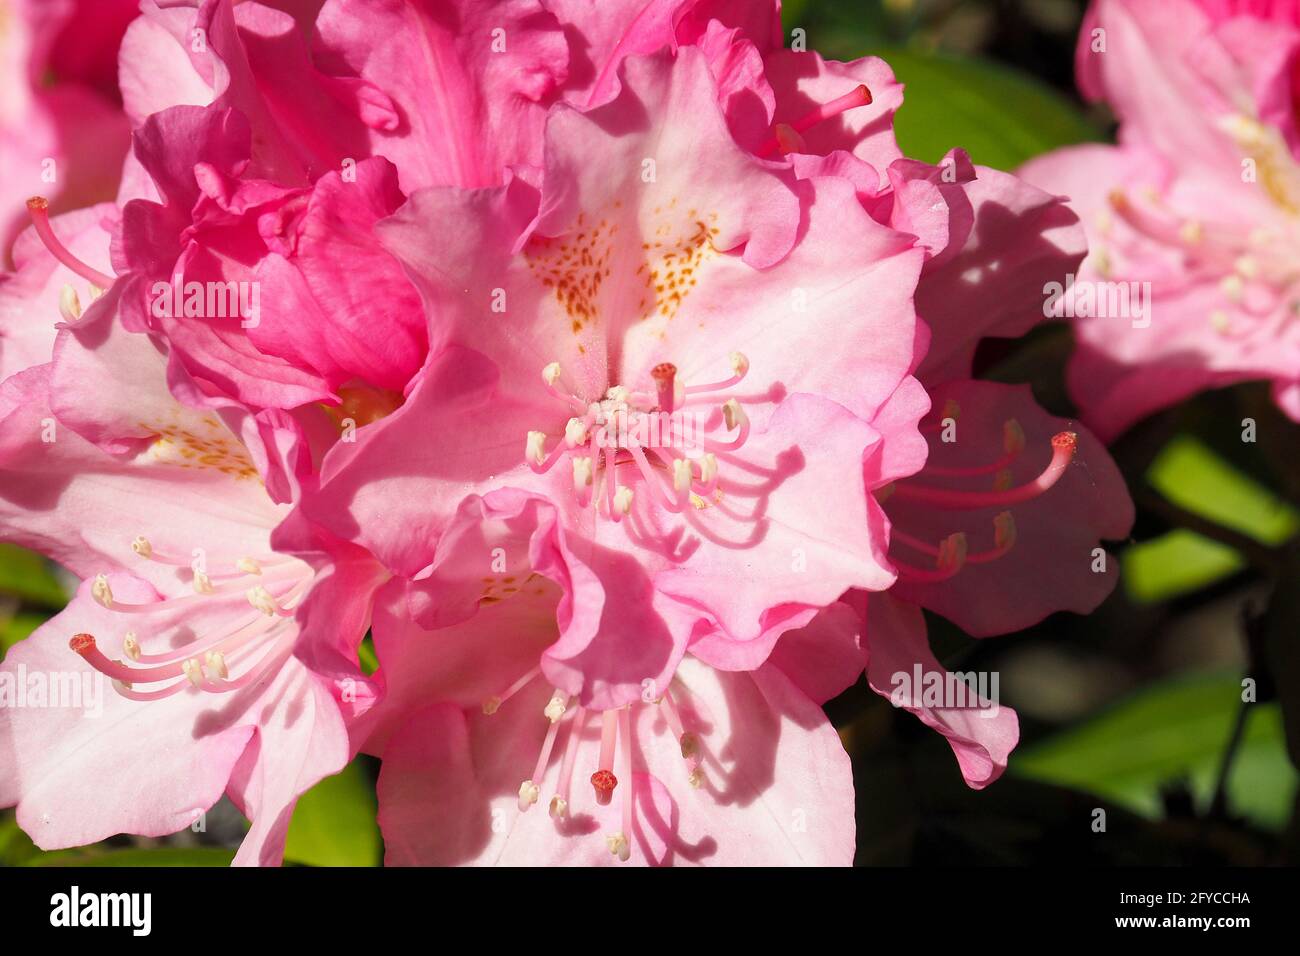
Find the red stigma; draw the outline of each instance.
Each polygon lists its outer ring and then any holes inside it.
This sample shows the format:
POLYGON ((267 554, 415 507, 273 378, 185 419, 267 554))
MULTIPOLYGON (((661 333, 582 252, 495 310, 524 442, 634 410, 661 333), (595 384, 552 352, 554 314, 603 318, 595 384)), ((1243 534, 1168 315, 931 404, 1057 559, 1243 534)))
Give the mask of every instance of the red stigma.
POLYGON ((49 204, 47 198, 40 196, 33 196, 27 200, 26 204, 29 211, 39 212, 47 210, 49 204))
POLYGON ((69 642, 70 649, 83 656, 87 653, 95 648, 95 638, 91 635, 87 633, 78 633, 73 636, 69 642))
POLYGON ((602 769, 593 773, 590 779, 594 789, 597 802, 601 806, 608 805, 611 801, 613 792, 617 784, 617 778, 611 771, 602 769))
POLYGON ((1053 436, 1051 443, 1054 449, 1063 450, 1072 450, 1077 447, 1078 439, 1077 433, 1064 431, 1053 436))
POLYGON ((657 382, 665 380, 671 380, 675 377, 677 370, 675 365, 671 363, 666 362, 656 365, 651 371, 651 376, 657 382))

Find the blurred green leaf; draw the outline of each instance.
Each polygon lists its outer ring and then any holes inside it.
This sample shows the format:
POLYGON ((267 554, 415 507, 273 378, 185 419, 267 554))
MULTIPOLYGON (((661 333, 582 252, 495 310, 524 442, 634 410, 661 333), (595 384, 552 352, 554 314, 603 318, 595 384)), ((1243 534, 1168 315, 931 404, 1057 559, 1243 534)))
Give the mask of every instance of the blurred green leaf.
POLYGON ((28 866, 131 867, 228 867, 234 856, 234 850, 210 847, 107 848, 100 846, 88 847, 40 854, 27 862, 28 866))
POLYGON ((8 543, 0 543, 0 593, 21 599, 27 602, 55 609, 62 609, 69 598, 47 563, 39 555, 8 543))
POLYGON ((27 637, 48 619, 44 615, 26 612, 21 612, 6 617, 0 621, 0 659, 4 656, 11 647, 27 637))
POLYGON ((1177 529, 1155 538, 1133 544, 1123 553, 1121 579, 1130 598, 1137 603, 1155 603, 1196 591, 1241 570, 1246 564, 1233 548, 1184 529, 1177 529))
POLYGON ((1221 525, 1247 534, 1266 544, 1277 545, 1289 539, 1300 527, 1300 514, 1271 492, 1240 471, 1199 441, 1189 436, 1179 436, 1162 449, 1147 471, 1147 482, 1172 503, 1221 525))
POLYGON ((14 812, 9 811, 0 812, 0 865, 11 866, 21 864, 42 853, 18 826, 14 812))
MULTIPOLYGON (((1287 541, 1300 527, 1300 513, 1193 437, 1180 435, 1160 451, 1146 473, 1147 483, 1171 503, 1225 527, 1237 530, 1271 546, 1287 541)), ((1232 547, 1181 528, 1131 546, 1123 556, 1123 579, 1128 596, 1139 603, 1154 603, 1196 591, 1242 569, 1246 563, 1232 547)))
POLYGON ((898 49, 868 50, 886 60, 906 87, 903 106, 896 115, 896 134, 901 148, 906 155, 934 164, 952 147, 963 147, 976 163, 1010 171, 1033 157, 1061 146, 1101 139, 1101 131, 1067 98, 1025 74, 991 62, 898 49))
POLYGON ((286 845, 285 860, 317 866, 378 866, 381 855, 381 839, 376 819, 377 805, 373 787, 361 764, 354 762, 338 774, 323 780, 300 798, 291 821, 286 845))
MULTIPOLYGON (((1145 688, 1097 716, 1046 741, 1013 754, 1009 770, 1020 777, 1086 791, 1151 819, 1162 816, 1161 787, 1184 779, 1202 808, 1209 804, 1222 756, 1241 702, 1240 679, 1227 673, 1174 678, 1145 688)), ((1279 710, 1275 704, 1252 704, 1228 785, 1228 809, 1269 830, 1280 830, 1288 820, 1297 785, 1297 774, 1286 758, 1279 710)))

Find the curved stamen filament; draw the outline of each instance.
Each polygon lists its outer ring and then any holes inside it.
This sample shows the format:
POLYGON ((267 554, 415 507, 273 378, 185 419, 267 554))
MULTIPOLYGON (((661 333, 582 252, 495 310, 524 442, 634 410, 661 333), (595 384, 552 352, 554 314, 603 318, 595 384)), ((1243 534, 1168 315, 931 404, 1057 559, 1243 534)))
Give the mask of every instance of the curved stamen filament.
POLYGON ((1052 487, 1062 476, 1072 460, 1077 449, 1077 434, 1070 432, 1061 432, 1052 438, 1053 454, 1052 459, 1042 473, 1032 480, 1014 488, 984 492, 934 488, 903 482, 894 485, 893 496, 899 499, 920 502, 942 509, 961 510, 1006 506, 1035 498, 1052 487))
POLYGON ((550 801, 549 812, 553 817, 561 818, 566 817, 570 798, 573 775, 576 764, 577 752, 586 721, 587 712, 585 708, 577 707, 569 725, 569 732, 561 765, 556 795, 550 801))

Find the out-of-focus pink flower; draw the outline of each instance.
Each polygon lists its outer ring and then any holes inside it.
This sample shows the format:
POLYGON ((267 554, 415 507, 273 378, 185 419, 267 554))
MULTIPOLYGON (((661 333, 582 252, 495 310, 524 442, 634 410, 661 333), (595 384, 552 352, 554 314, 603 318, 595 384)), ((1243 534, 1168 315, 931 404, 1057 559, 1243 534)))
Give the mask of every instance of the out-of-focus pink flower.
POLYGON ((520 180, 490 191, 423 190, 380 229, 389 248, 406 262, 431 312, 435 355, 401 409, 329 454, 311 514, 340 536, 355 539, 401 575, 418 573, 447 541, 445 527, 467 496, 505 485, 533 490, 556 502, 564 530, 560 641, 545 656, 547 678, 589 707, 610 708, 638 698, 647 679, 665 685, 696 631, 718 629, 740 642, 800 625, 850 587, 887 588, 882 517, 861 468, 916 423, 891 418, 888 434, 868 425, 914 365, 916 331, 910 296, 921 255, 909 239, 871 219, 841 179, 800 182, 736 148, 716 103, 716 90, 702 53, 685 47, 676 55, 628 59, 618 99, 586 113, 558 108, 549 122, 542 194, 520 180), (658 440, 634 432, 658 415, 670 421, 658 440))
POLYGON ((1161 3, 1100 0, 1090 10, 1078 49, 1079 81, 1086 94, 1109 101, 1120 122, 1120 146, 1075 146, 1030 162, 1022 173, 1033 182, 1069 197, 1088 229, 1091 253, 1078 278, 1096 291, 1097 304, 1076 322, 1080 347, 1069 369, 1069 385, 1085 419, 1108 441, 1141 418, 1201 390, 1251 379, 1272 380, 1274 398, 1287 414, 1300 420, 1300 328, 1294 318, 1300 293, 1293 255, 1300 193, 1294 64, 1300 39, 1289 4, 1161 3), (1145 312, 1111 308, 1112 289, 1145 299, 1145 312))
POLYGON ((27 222, 24 200, 35 193, 49 197, 57 210, 73 209, 111 198, 117 187, 128 142, 128 124, 111 97, 111 85, 103 82, 102 62, 114 60, 125 23, 124 5, 116 0, 78 3, 71 0, 7 0, 0 8, 0 167, 6 171, 0 182, 0 260, 8 260, 11 243, 27 222), (70 46, 66 39, 70 34, 79 38, 70 46))
MULTIPOLYGON (((343 716, 369 707, 375 693, 356 665, 356 649, 368 625, 370 596, 387 575, 371 557, 295 519, 267 491, 290 498, 306 475, 302 431, 283 412, 250 413, 227 400, 206 398, 168 363, 149 337, 127 332, 114 319, 121 285, 99 295, 44 252, 31 252, 18 276, 4 284, 3 332, 62 315, 67 323, 45 347, 44 361, 14 372, 0 386, 0 526, 6 539, 45 553, 83 580, 70 605, 9 652, 2 667, 9 688, 34 679, 48 689, 43 701, 0 708, 0 805, 17 805, 18 823, 44 849, 85 844, 122 832, 158 836, 185 828, 226 792, 254 823, 236 863, 277 863, 296 798, 322 777, 342 769, 352 753, 343 716), (66 290, 52 306, 48 287, 62 279, 66 290), (167 387, 189 394, 195 405, 180 404, 167 387), (58 696, 74 685, 80 693, 75 699, 58 696)), ((92 263, 106 262, 110 222, 72 213, 53 226, 92 263)), ((12 354, 5 334, 5 371, 23 358, 12 354)), ((22 341, 28 358, 41 350, 35 337, 22 341)))

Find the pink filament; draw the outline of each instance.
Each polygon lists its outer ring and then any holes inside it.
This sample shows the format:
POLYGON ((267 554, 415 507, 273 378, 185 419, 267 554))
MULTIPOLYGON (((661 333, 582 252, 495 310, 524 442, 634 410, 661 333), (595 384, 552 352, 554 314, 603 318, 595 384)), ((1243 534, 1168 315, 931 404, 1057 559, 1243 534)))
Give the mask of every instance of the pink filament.
POLYGON ((1059 480, 1072 460, 1077 448, 1077 436, 1070 432, 1061 432, 1052 438, 1053 457, 1041 474, 1025 484, 1003 491, 981 492, 923 487, 904 482, 894 486, 894 496, 901 500, 915 501, 950 510, 964 510, 1005 506, 1033 499, 1049 489, 1059 480))

